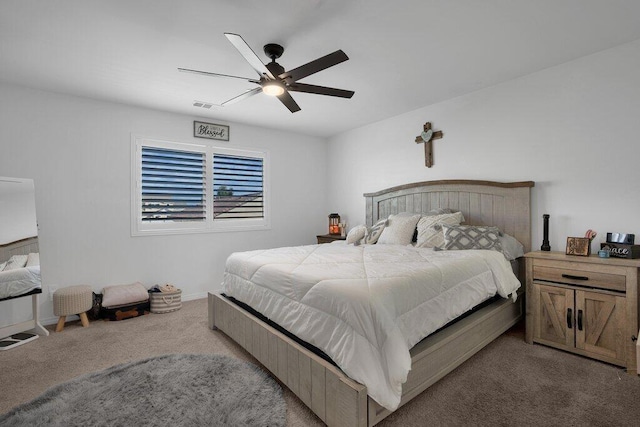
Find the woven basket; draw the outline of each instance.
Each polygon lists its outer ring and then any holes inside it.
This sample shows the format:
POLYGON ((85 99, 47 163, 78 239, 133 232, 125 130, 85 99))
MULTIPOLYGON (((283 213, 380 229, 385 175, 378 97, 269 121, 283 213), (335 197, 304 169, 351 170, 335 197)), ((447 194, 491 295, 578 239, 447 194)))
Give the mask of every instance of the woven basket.
POLYGON ((181 290, 174 292, 149 292, 150 300, 150 311, 153 313, 159 313, 159 314, 172 312, 180 309, 182 305, 181 298, 181 290))

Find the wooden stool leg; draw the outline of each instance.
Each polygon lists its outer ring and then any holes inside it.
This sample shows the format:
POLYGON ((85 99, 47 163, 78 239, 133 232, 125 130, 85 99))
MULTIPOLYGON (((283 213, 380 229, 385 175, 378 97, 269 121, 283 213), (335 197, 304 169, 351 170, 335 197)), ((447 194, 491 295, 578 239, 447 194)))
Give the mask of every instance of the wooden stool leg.
POLYGON ((88 327, 89 325, 89 321, 86 312, 82 312, 84 313, 80 313, 79 316, 81 320, 83 327, 88 327))
POLYGON ((64 328, 64 327, 66 316, 60 316, 56 327, 56 332, 61 332, 64 328))

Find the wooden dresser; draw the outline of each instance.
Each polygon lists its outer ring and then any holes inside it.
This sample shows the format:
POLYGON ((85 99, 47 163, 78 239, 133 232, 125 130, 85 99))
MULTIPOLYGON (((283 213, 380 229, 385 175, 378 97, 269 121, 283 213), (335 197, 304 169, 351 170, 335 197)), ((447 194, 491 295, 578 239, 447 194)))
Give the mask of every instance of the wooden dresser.
POLYGON ((526 341, 550 346, 625 367, 629 373, 637 374, 636 343, 639 329, 638 314, 638 292, 640 259, 600 258, 595 255, 586 257, 566 255, 560 252, 539 252, 526 253, 526 341))

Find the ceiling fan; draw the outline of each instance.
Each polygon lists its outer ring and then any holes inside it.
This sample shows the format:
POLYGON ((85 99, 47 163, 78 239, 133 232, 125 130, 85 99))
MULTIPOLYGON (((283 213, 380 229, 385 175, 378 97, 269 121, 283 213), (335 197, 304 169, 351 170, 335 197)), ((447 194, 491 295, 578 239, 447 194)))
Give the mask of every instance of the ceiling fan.
POLYGON ((259 85, 259 87, 254 88, 224 102, 220 105, 226 105, 237 102, 262 92, 271 96, 275 96, 293 113, 301 109, 289 92, 301 92, 346 98, 350 98, 354 95, 353 91, 301 83, 298 80, 348 60, 348 57, 341 49, 291 70, 287 71, 275 61, 284 53, 284 48, 280 45, 271 43, 264 46, 264 52, 272 61, 267 64, 263 64, 256 54, 240 35, 225 32, 226 37, 259 75, 259 79, 254 79, 182 68, 178 68, 179 71, 209 76, 238 79, 243 80, 259 85))

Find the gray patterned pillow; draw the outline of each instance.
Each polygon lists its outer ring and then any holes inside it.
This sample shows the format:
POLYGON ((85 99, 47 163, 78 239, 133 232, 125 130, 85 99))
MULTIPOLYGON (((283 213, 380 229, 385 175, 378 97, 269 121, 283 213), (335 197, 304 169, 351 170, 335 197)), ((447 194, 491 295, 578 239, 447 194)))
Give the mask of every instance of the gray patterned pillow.
POLYGON ((447 208, 437 208, 431 210, 426 213, 423 213, 422 216, 432 216, 446 214, 454 213, 453 209, 447 208))
POLYGON ((417 227, 417 247, 422 247, 431 248, 441 246, 444 244, 444 238, 441 226, 445 224, 450 225, 458 225, 465 220, 461 212, 456 212, 454 213, 449 213, 423 216, 418 222, 417 227))
POLYGON ((443 249, 448 250, 482 249, 502 251, 500 239, 500 230, 496 227, 476 226, 450 225, 442 224, 444 235, 444 245, 443 249))
POLYGON ((387 217, 375 223, 372 227, 368 228, 363 241, 364 244, 375 244, 378 240, 388 222, 387 217))

